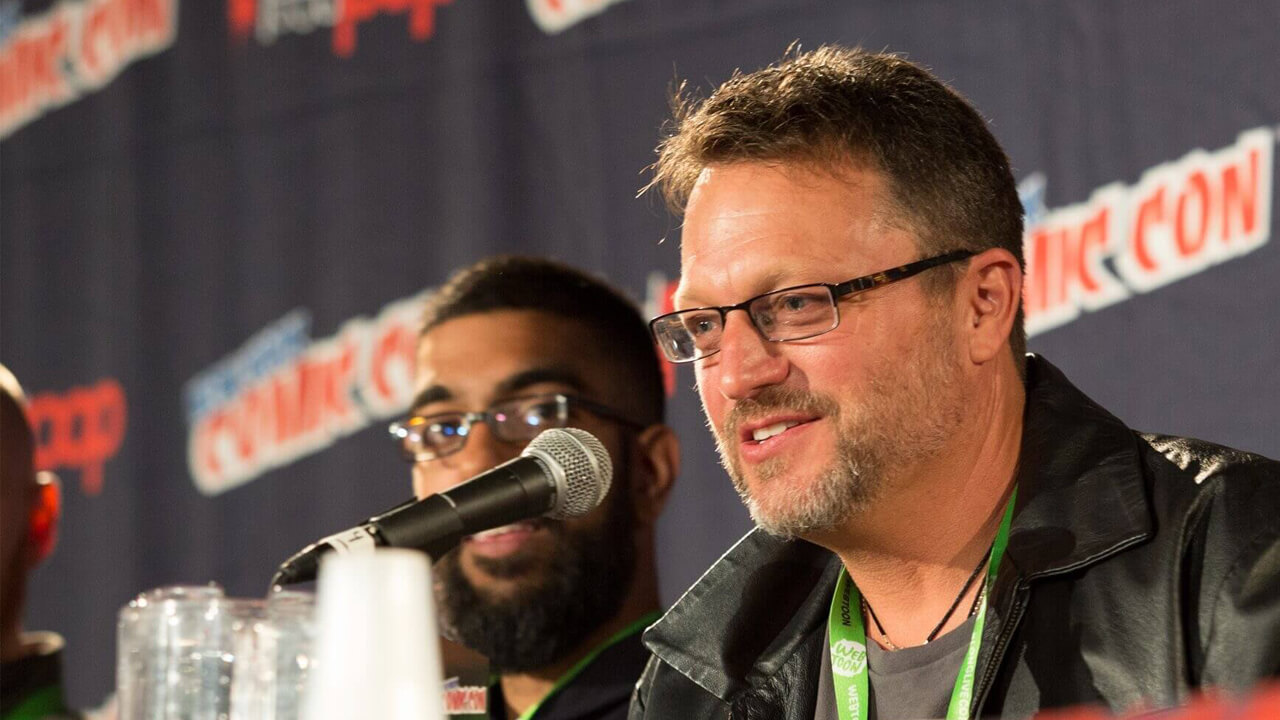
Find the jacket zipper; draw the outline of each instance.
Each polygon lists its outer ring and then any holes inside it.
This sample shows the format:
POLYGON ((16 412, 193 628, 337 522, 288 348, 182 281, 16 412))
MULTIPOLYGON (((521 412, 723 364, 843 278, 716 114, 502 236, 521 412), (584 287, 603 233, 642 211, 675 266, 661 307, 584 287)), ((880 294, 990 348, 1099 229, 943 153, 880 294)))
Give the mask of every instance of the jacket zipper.
POLYGON ((1029 586, 1018 585, 1015 589, 1015 602, 1009 620, 1005 623, 997 637, 997 642, 982 678, 979 688, 979 692, 975 694, 974 701, 970 709, 970 717, 979 717, 976 711, 984 704, 994 681, 994 677, 1002 663, 1008 644, 1019 623, 1026 606, 1029 593, 1029 586))

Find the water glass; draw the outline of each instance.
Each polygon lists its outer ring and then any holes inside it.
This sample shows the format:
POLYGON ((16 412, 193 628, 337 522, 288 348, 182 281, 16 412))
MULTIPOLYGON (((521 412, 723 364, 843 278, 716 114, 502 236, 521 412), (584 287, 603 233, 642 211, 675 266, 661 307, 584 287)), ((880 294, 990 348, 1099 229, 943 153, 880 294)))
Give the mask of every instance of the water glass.
POLYGON ((120 720, 298 720, 303 689, 310 675, 315 602, 309 593, 279 592, 266 599, 227 598, 217 586, 168 586, 141 594, 120 611, 118 630, 117 690, 120 720))

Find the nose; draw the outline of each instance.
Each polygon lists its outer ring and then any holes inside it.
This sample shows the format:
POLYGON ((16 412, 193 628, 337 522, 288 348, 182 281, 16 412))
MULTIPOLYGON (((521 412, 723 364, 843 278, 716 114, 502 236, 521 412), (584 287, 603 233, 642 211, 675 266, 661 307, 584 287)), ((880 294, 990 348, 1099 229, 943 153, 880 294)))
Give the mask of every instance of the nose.
POLYGON ((727 315, 721 338, 719 353, 715 357, 717 363, 719 392, 727 399, 738 400, 752 397, 765 387, 782 383, 788 375, 790 364, 776 343, 766 340, 753 325, 746 312, 731 312, 727 315))
POLYGON ((479 421, 471 424, 465 445, 457 452, 435 460, 415 464, 413 474, 415 495, 420 498, 447 490, 518 455, 522 447, 519 443, 510 443, 497 438, 486 423, 479 421))

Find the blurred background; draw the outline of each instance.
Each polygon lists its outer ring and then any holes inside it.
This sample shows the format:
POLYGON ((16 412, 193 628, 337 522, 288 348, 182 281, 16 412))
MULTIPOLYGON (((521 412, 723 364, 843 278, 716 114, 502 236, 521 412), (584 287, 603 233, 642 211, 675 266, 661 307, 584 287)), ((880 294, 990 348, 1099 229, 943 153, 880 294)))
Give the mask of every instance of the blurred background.
MULTIPOLYGON (((1029 343, 1108 409, 1137 428, 1190 435, 1280 457, 1280 244, 1274 242, 1274 157, 1280 110, 1280 5, 1272 0, 1128 2, 929 2, 910 0, 71 0, 42 2, 0 1, 0 356, 33 394, 42 464, 63 476, 65 518, 60 548, 34 578, 26 626, 66 635, 69 701, 97 705, 114 686, 115 612, 138 591, 163 584, 218 582, 232 595, 261 595, 276 565, 301 546, 411 496, 409 473, 386 437, 385 426, 409 402, 417 304, 456 267, 499 251, 550 255, 604 275, 656 314, 678 276, 680 228, 657 197, 638 197, 677 82, 704 92, 739 69, 754 69, 778 59, 790 44, 838 43, 898 52, 930 68, 977 104, 1011 157, 1027 209, 1029 343)), ((685 441, 685 467, 660 528, 663 596, 673 601, 749 524, 716 459, 686 367, 670 375, 671 419, 685 441)))

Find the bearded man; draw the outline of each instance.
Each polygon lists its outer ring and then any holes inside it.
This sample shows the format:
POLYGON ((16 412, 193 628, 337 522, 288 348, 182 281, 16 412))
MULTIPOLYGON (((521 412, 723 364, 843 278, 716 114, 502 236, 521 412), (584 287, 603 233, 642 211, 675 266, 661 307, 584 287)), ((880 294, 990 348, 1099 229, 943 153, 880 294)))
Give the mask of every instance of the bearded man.
POLYGON ((488 657, 500 680, 489 690, 490 717, 583 720, 622 718, 647 657, 639 633, 658 617, 659 601, 653 546, 655 525, 679 468, 679 447, 674 433, 663 422, 665 397, 659 362, 644 322, 634 305, 607 285, 575 269, 546 260, 506 257, 482 261, 457 273, 428 300, 417 355, 417 393, 410 416, 392 426, 392 435, 412 465, 414 491, 419 498, 441 492, 518 455, 529 440, 547 428, 570 426, 590 431, 609 449, 615 474, 602 505, 581 518, 522 522, 470 536, 436 562, 437 594, 445 634, 488 657))
POLYGON ((890 55, 827 47, 728 80, 703 102, 685 100, 659 153, 654 182, 683 219, 680 281, 672 313, 652 320, 653 335, 670 361, 694 363, 699 392, 726 469, 759 526, 711 569, 644 637, 654 654, 633 702, 632 718, 910 718, 1027 717, 1044 708, 1087 703, 1118 709, 1177 705, 1201 687, 1246 688, 1280 668, 1280 466, 1270 460, 1192 440, 1136 433, 1080 393, 1046 360, 1026 355, 1022 319, 1022 211, 1007 157, 969 103, 918 66, 890 55))

